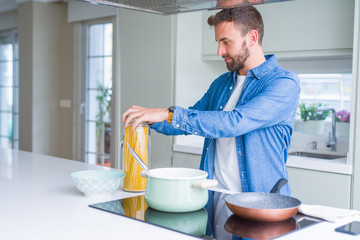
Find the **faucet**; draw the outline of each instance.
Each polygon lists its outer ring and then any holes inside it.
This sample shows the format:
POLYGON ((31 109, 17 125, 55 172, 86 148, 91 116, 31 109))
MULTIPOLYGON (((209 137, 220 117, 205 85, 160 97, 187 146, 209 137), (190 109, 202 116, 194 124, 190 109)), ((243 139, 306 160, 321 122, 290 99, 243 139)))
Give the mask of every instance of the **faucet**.
POLYGON ((306 145, 311 145, 311 149, 313 150, 317 150, 317 141, 314 141, 310 142, 306 145))
POLYGON ((331 111, 332 113, 332 125, 331 132, 329 132, 329 142, 325 145, 330 148, 331 148, 331 151, 336 151, 336 143, 337 145, 336 136, 336 112, 334 108, 328 107, 317 107, 319 108, 315 108, 315 110, 320 112, 321 111, 331 111))

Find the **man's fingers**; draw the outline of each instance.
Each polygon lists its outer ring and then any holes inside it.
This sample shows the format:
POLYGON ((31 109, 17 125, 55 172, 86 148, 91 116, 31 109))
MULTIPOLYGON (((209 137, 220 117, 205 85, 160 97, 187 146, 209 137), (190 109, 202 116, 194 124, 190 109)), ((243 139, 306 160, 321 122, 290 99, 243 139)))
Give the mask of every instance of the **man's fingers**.
POLYGON ((134 111, 128 114, 125 121, 125 126, 126 128, 133 119, 134 121, 132 129, 134 129, 137 125, 138 121, 139 123, 138 119, 142 114, 143 116, 143 111, 139 110, 135 111, 134 111))
POLYGON ((128 115, 134 112, 140 110, 138 109, 142 109, 144 108, 139 106, 133 105, 122 114, 122 121, 125 122, 128 117, 128 115))

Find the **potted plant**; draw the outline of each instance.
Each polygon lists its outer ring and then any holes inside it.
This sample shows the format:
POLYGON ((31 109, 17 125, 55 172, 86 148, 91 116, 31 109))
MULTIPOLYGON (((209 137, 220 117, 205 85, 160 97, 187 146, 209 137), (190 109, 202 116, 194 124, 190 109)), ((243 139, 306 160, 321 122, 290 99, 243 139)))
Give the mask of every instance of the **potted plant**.
POLYGON ((97 85, 98 94, 96 97, 98 104, 98 112, 96 116, 96 133, 97 151, 101 154, 97 156, 97 161, 99 165, 104 165, 110 167, 110 149, 111 127, 111 101, 112 93, 111 89, 105 88, 100 82, 97 85))
POLYGON ((300 116, 303 121, 302 126, 302 130, 304 133, 315 134, 323 134, 324 130, 324 126, 326 117, 329 116, 330 112, 328 111, 318 111, 315 109, 321 107, 326 106, 321 103, 314 103, 307 105, 302 102, 299 104, 300 116))
POLYGON ((336 135, 339 136, 349 136, 350 116, 350 112, 349 112, 346 110, 342 110, 337 112, 336 113, 336 135))

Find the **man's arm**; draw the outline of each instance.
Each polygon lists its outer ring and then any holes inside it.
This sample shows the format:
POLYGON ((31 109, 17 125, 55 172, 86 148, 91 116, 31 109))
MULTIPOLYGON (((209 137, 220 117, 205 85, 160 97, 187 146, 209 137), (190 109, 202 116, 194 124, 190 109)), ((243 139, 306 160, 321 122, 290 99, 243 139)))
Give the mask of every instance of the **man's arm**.
POLYGON ((247 102, 238 106, 232 111, 202 111, 178 108, 174 113, 172 125, 176 128, 199 136, 214 138, 233 137, 245 134, 254 130, 271 126, 278 124, 285 124, 289 125, 290 120, 295 116, 299 97, 300 89, 298 81, 293 78, 287 76, 276 79, 262 89, 259 94, 247 102))

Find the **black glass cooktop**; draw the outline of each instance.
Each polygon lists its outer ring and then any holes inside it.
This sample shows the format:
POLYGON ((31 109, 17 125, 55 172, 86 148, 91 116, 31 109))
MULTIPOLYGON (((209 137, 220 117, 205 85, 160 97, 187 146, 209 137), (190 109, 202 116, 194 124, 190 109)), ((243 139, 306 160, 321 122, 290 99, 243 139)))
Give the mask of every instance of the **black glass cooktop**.
POLYGON ((214 239, 218 240, 235 239, 273 239, 293 231, 297 231, 303 228, 321 221, 321 220, 308 217, 301 214, 297 214, 288 220, 273 223, 253 221, 242 219, 234 215, 227 207, 224 200, 225 194, 215 192, 213 208, 213 214, 211 217, 208 210, 209 206, 197 211, 185 213, 171 213, 158 211, 151 208, 146 204, 144 195, 89 205, 91 207, 147 223, 173 230, 182 233, 205 239, 214 239))

